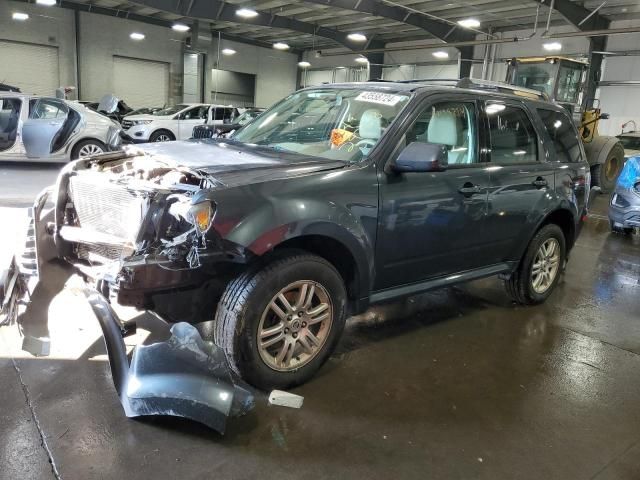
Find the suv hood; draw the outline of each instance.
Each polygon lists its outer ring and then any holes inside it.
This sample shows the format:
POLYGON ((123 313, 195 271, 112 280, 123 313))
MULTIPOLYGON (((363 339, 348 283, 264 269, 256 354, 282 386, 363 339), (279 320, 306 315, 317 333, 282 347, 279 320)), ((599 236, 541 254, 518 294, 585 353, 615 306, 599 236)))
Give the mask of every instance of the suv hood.
POLYGON ((228 187, 244 185, 265 181, 295 177, 317 172, 342 168, 348 165, 346 161, 313 157, 226 141, 206 139, 200 140, 179 141, 143 144, 135 147, 135 151, 171 166, 182 167, 205 174, 217 183, 228 187))

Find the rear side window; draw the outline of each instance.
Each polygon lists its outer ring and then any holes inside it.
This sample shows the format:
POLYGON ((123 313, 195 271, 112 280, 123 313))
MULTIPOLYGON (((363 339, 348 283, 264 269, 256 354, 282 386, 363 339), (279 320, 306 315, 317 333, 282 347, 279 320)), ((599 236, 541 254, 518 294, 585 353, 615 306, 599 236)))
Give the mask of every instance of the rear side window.
POLYGON ((581 151, 580 149, 578 135, 572 122, 566 115, 558 112, 544 109, 538 109, 538 113, 553 143, 555 149, 557 161, 565 163, 581 162, 581 151))
POLYGON ((485 110, 489 123, 491 146, 491 162, 505 164, 532 163, 537 161, 537 138, 532 123, 524 110, 518 107, 499 103, 488 102, 485 110))

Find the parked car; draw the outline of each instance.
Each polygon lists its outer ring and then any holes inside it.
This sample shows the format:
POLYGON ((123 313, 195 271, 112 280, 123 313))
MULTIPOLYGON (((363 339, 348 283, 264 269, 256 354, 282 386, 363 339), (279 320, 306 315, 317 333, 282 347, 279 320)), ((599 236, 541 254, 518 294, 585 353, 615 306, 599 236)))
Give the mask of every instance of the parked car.
POLYGON ((237 109, 233 107, 207 104, 181 104, 162 109, 150 114, 134 115, 127 116, 121 123, 127 135, 136 143, 159 142, 190 139, 194 127, 202 124, 221 125, 238 115, 237 109))
POLYGON ((230 136, 234 132, 243 126, 248 124, 257 118, 266 109, 258 108, 248 108, 236 118, 231 119, 230 123, 219 125, 201 125, 194 127, 193 131, 192 138, 225 138, 230 136))
MULTIPOLYGON (((521 304, 541 304, 552 294, 582 226, 590 194, 589 166, 573 120, 561 106, 543 100, 539 93, 520 88, 478 84, 466 89, 433 85, 375 82, 329 85, 296 91, 228 139, 149 144, 68 164, 61 172, 53 196, 46 192, 37 199, 34 220, 39 261, 56 256, 80 268, 104 299, 164 314, 167 307, 179 318, 211 319, 215 312, 213 336, 233 369, 253 385, 264 389, 289 387, 307 381, 327 359, 339 339, 347 317, 364 311, 369 305, 493 275, 501 275, 512 298, 521 304)), ((175 117, 193 107, 177 106, 162 117, 175 117)), ((109 319, 116 332, 125 329, 109 319)))
POLYGON ((617 136, 623 146, 625 150, 625 159, 626 159, 640 155, 640 132, 634 132, 629 132, 623 133, 617 136))
POLYGON ((620 175, 617 180, 615 189, 611 197, 609 212, 609 218, 612 232, 629 234, 635 229, 640 228, 640 153, 636 156, 632 157, 627 160, 620 175))
POLYGON ((20 89, 17 87, 12 86, 7 84, 1 83, 0 84, 0 92, 20 92, 20 89))
POLYGON ((125 115, 125 117, 134 115, 151 114, 152 114, 167 107, 145 107, 133 110, 125 115))
POLYGON ((121 141, 119 124, 75 102, 49 97, 42 97, 17 93, 0 93, 0 160, 18 160, 62 162, 98 154, 118 148, 121 141))

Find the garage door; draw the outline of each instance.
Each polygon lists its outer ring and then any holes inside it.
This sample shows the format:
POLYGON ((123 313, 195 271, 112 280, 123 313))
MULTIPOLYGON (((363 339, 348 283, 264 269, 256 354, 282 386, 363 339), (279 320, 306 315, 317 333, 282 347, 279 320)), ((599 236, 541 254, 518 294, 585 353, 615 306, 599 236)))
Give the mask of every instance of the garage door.
POLYGON ((25 93, 29 93, 52 96, 60 85, 58 58, 58 48, 56 47, 28 44, 14 42, 0 41, 0 83, 5 83, 19 88, 25 93))
POLYGON ((168 102, 169 84, 169 67, 168 63, 157 62, 114 56, 114 67, 113 71, 114 77, 114 92, 117 97, 122 99, 133 108, 165 106, 168 102))

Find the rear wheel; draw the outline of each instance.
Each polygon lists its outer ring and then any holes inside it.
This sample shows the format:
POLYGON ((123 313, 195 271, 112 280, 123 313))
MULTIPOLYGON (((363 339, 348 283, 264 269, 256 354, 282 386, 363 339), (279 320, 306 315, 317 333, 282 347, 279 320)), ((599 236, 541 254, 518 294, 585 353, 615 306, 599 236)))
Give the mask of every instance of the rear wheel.
POLYGON ((346 311, 346 291, 341 276, 330 263, 319 257, 307 254, 292 254, 272 261, 261 267, 246 272, 228 285, 217 308, 214 335, 215 342, 223 349, 232 368, 244 379, 251 384, 262 389, 287 388, 304 382, 311 378, 328 358, 338 341, 344 326, 346 311))
POLYGON ((152 133, 149 139, 150 142, 160 142, 173 141, 176 139, 172 132, 171 132, 167 130, 159 130, 152 133))
POLYGON ((78 142, 74 147, 72 151, 71 158, 74 160, 82 158, 86 158, 104 153, 107 150, 104 144, 97 140, 89 139, 78 142))
POLYGON ((524 304, 536 304, 544 302, 556 286, 566 258, 566 244, 564 234, 560 227, 554 224, 549 224, 540 229, 531 242, 518 268, 505 283, 507 291, 516 302, 524 304))

